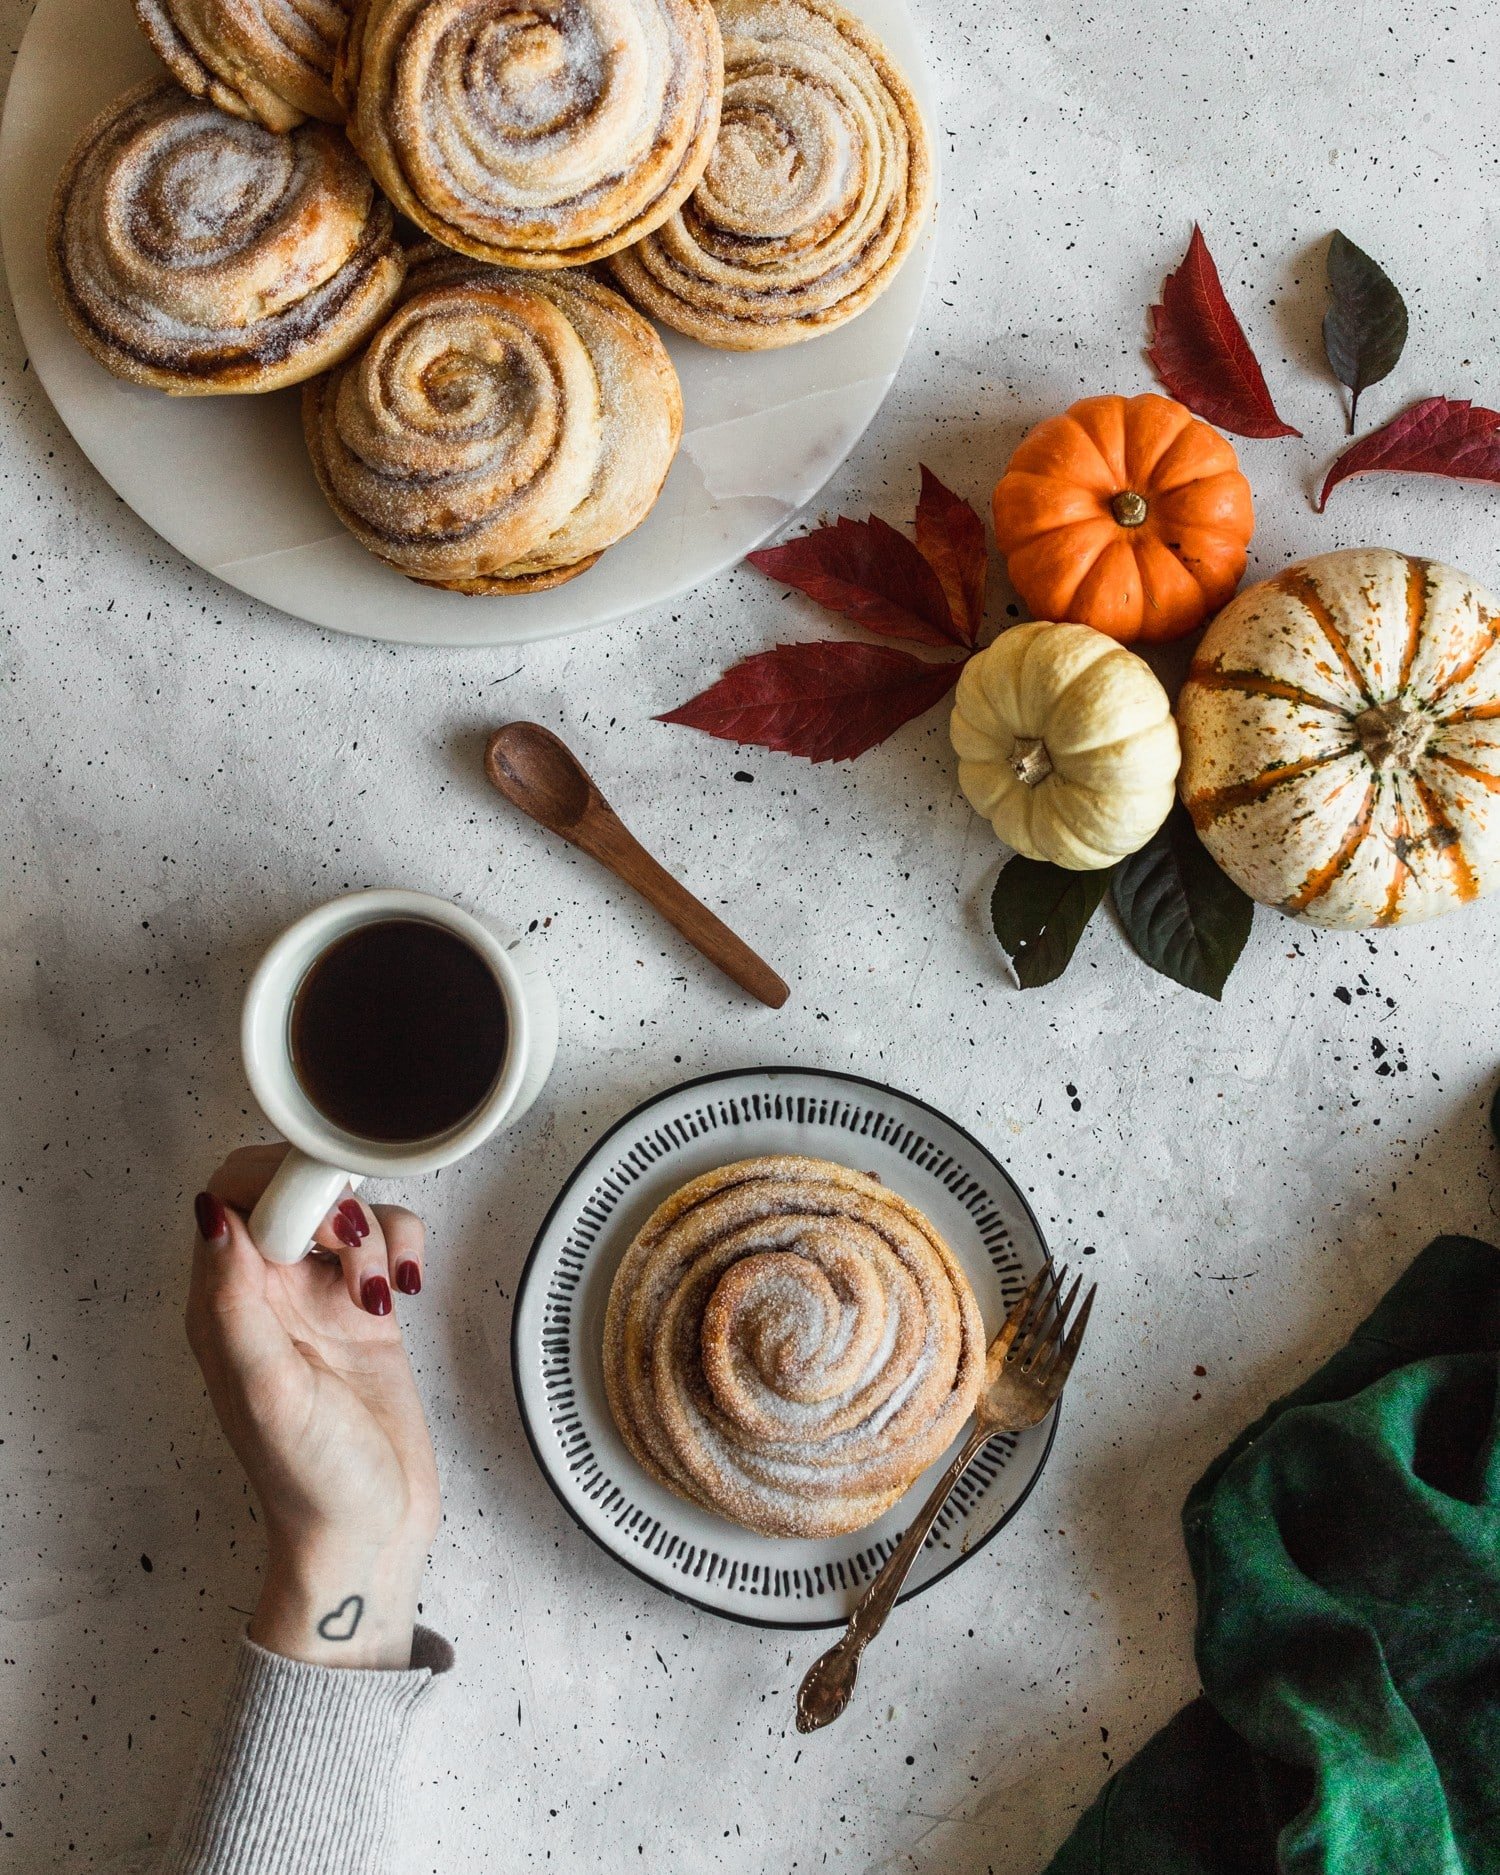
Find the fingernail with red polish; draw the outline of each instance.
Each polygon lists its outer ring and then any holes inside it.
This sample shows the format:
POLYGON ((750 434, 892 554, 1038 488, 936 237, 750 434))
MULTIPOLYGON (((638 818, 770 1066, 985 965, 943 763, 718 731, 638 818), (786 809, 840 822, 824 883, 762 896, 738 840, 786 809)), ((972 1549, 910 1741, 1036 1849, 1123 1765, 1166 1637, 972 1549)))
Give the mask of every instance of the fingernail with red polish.
POLYGON ((413 1260, 398 1263, 395 1275, 396 1288, 402 1293, 409 1296, 414 1296, 421 1292, 422 1278, 419 1266, 413 1260))
POLYGON ((206 1243, 219 1244, 227 1240, 229 1232, 228 1221, 224 1205, 214 1194, 205 1191, 198 1193, 194 1200, 194 1213, 199 1234, 206 1243))
POLYGON ((351 1198, 341 1201, 337 1208, 338 1212, 355 1232, 355 1243, 362 1242, 369 1233, 370 1228, 362 1208, 356 1200, 351 1198))
POLYGON ((332 1230, 340 1242, 347 1247, 354 1248, 359 1246, 363 1240, 362 1236, 355 1225, 351 1223, 344 1210, 340 1207, 333 1212, 330 1222, 332 1230))
POLYGON ((376 1316, 385 1316, 391 1312, 392 1303, 389 1287, 385 1278, 377 1275, 371 1275, 365 1279, 361 1287, 361 1300, 366 1311, 376 1316))

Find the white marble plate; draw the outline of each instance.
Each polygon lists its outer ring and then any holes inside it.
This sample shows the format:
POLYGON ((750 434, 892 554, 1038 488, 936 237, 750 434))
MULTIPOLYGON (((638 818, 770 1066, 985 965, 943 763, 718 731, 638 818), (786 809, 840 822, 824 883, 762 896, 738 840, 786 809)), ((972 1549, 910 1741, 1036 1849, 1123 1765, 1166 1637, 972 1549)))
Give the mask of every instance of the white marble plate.
MULTIPOLYGON (((885 1516, 859 1533, 824 1541, 762 1538, 681 1500, 641 1472, 614 1427, 603 1386, 603 1319, 614 1272, 640 1225, 680 1185, 727 1162, 768 1154, 807 1154, 871 1172, 930 1217, 957 1255, 973 1285, 989 1336, 1048 1254, 1038 1225, 1021 1193, 991 1154, 958 1125, 915 1097, 851 1075, 791 1068, 738 1070, 691 1081, 652 1098, 621 1120, 595 1145, 565 1185, 536 1239, 521 1278, 513 1317, 512 1358, 517 1399, 537 1462, 566 1509, 594 1540, 643 1578, 708 1611, 766 1627, 813 1628, 843 1621, 948 1460, 940 1459, 885 1516)), ((1019 1507, 1045 1464, 1055 1431, 1056 1410, 1038 1428, 993 1441, 958 1487, 912 1571, 902 1599, 930 1587, 980 1549, 1019 1507)))
MULTIPOLYGON (((380 639, 427 644, 513 644, 577 631, 677 597, 741 558, 808 503, 840 464, 876 412, 897 370, 917 321, 933 253, 930 227, 881 299, 850 324, 814 341, 764 354, 729 354, 664 334, 683 384, 686 420, 682 447, 661 497, 645 523, 582 577, 545 593, 497 597, 454 594, 415 585, 365 552, 336 522, 318 490, 303 446, 296 390, 257 397, 173 398, 111 378, 73 339, 52 299, 45 265, 45 227, 55 177, 81 128, 114 94, 161 69, 137 26, 130 0, 38 0, 13 70, 0 131, 0 242, 20 330, 40 381, 80 447, 122 499, 180 552, 232 586, 309 622, 380 639)), ((917 31, 904 0, 850 0, 903 66, 933 127, 932 92, 917 31)))

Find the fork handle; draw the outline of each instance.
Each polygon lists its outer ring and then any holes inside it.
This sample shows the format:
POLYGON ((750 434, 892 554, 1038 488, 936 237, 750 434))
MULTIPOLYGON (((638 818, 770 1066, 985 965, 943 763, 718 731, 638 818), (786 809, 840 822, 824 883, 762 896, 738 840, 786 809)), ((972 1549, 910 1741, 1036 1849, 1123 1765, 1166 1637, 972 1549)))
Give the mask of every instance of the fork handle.
POLYGON ((957 1482, 992 1434, 975 1430, 943 1475, 856 1606, 842 1637, 812 1664, 797 1693, 796 1728, 802 1734, 825 1727, 843 1713, 852 1696, 864 1647, 880 1632, 937 1517, 957 1482))

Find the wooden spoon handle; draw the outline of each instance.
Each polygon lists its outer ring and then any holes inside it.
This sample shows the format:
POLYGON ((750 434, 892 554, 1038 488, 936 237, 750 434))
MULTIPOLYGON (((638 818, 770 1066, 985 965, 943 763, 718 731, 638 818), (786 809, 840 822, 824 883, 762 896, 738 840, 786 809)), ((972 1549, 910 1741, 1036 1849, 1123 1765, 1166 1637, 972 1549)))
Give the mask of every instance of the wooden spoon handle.
POLYGON ((780 1008, 788 999, 789 987, 767 963, 651 856, 610 810, 607 818, 567 835, 651 903, 696 949, 751 995, 772 1008, 780 1008))

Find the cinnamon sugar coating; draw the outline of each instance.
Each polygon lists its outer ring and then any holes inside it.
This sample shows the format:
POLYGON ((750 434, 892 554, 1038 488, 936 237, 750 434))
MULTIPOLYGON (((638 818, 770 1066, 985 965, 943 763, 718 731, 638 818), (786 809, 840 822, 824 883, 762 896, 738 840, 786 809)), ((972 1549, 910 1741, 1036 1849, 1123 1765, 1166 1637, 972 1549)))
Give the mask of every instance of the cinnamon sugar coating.
POLYGON ((192 95, 203 97, 230 114, 249 118, 274 131, 286 132, 308 117, 341 123, 344 112, 332 89, 333 64, 348 24, 347 0, 135 0, 136 11, 147 38, 181 85, 192 95))
POLYGON ((699 179, 715 139, 723 80, 720 36, 711 0, 567 0, 567 4, 516 7, 507 0, 358 0, 334 82, 349 110, 349 133, 395 205, 432 236, 471 257, 511 267, 550 269, 594 261, 639 238, 677 209, 699 179))
POLYGON ((834 0, 721 0, 719 15, 724 42, 725 84, 719 139, 699 185, 677 213, 610 263, 616 282, 644 311, 707 345, 731 349, 766 349, 814 337, 853 318, 886 288, 915 238, 930 204, 931 166, 926 133, 914 96, 877 37, 834 0))
POLYGON ((698 1506, 769 1536, 826 1537, 858 1530, 883 1514, 950 1445, 972 1413, 983 1377, 985 1342, 978 1306, 962 1268, 928 1219, 876 1180, 825 1161, 786 1155, 739 1162, 692 1181, 656 1210, 628 1249, 614 1280, 606 1314, 603 1366, 611 1411, 628 1448, 649 1475, 698 1506))
POLYGON ((327 126, 310 123, 282 137, 188 95, 169 79, 151 80, 120 96, 84 130, 59 179, 51 212, 47 250, 54 292, 78 340, 114 375, 178 394, 263 392, 303 381, 350 353, 380 320, 399 288, 405 269, 391 211, 342 135, 327 126))
POLYGON ((681 396, 675 373, 655 332, 617 294, 583 274, 539 275, 488 267, 428 243, 413 251, 402 301, 362 355, 304 392, 304 423, 316 474, 338 516, 372 552, 421 582, 478 594, 535 591, 576 576, 649 513, 669 468, 681 430, 681 396))

